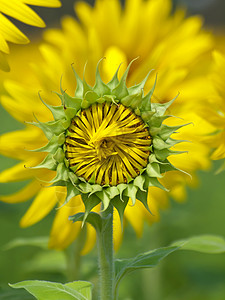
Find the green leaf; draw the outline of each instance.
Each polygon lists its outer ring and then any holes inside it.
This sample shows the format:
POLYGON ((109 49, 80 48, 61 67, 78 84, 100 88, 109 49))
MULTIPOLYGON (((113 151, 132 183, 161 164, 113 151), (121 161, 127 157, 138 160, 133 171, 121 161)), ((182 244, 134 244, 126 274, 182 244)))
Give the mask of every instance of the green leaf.
POLYGON ((49 248, 48 247, 48 243, 49 237, 45 236, 41 237, 35 237, 21 238, 17 238, 11 241, 5 245, 4 244, 3 250, 9 250, 17 247, 24 246, 32 246, 39 247, 45 249, 49 248))
POLYGON ((153 250, 140 254, 134 258, 126 259, 119 259, 115 261, 115 294, 117 294, 117 290, 120 282, 123 277, 127 274, 133 271, 145 268, 152 268, 158 265, 161 260, 170 254, 178 250, 191 250, 199 252, 212 254, 219 253, 225 253, 225 239, 222 237, 210 235, 203 235, 201 236, 197 236, 182 240, 174 242, 171 246, 157 249, 153 250))
POLYGON ((203 235, 201 236, 195 236, 188 239, 180 240, 173 243, 172 245, 181 247, 181 250, 192 250, 205 253, 221 253, 225 252, 225 241, 223 237, 211 235, 203 235))
MULTIPOLYGON (((96 230, 98 232, 100 232, 102 227, 102 221, 101 217, 98 213, 92 212, 90 212, 87 217, 86 216, 85 222, 87 222, 93 226, 96 230)), ((69 216, 69 220, 73 221, 73 223, 80 221, 82 221, 83 222, 85 217, 85 213, 78 213, 72 216, 69 216)))
POLYGON ((53 300, 57 299, 70 300, 78 299, 76 300, 91 300, 91 294, 92 284, 88 282, 80 281, 73 282, 65 284, 58 283, 54 282, 42 281, 35 280, 33 281, 25 281, 14 284, 8 284, 13 288, 25 288, 28 292, 34 296, 39 300, 53 300))
POLYGON ((178 249, 180 247, 174 246, 170 246, 172 247, 163 248, 152 250, 148 252, 143 253, 133 258, 129 259, 117 259, 115 262, 115 294, 117 294, 117 290, 119 286, 120 282, 123 277, 131 272, 145 268, 152 268, 156 266, 161 260, 171 253, 178 249))

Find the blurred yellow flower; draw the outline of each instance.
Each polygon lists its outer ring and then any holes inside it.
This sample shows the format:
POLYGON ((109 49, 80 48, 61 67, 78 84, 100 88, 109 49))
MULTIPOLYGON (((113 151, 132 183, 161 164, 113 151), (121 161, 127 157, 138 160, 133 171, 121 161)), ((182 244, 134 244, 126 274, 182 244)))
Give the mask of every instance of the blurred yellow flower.
MULTIPOLYGON (((170 191, 170 195, 179 201, 185 200, 185 190, 187 185, 195 186, 197 182, 196 170, 210 168, 209 157, 210 148, 202 142, 202 136, 210 133, 213 127, 196 113, 197 109, 212 91, 211 81, 207 79, 211 65, 210 54, 213 44, 211 36, 202 30, 202 21, 200 17, 193 17, 185 18, 184 10, 178 10, 171 14, 171 0, 126 0, 124 9, 118 0, 97 0, 93 8, 84 2, 79 2, 74 6, 80 22, 71 17, 65 17, 62 21, 62 29, 47 30, 44 35, 46 42, 41 44, 39 48, 42 56, 32 47, 22 54, 26 60, 31 62, 31 68, 22 73, 17 66, 22 63, 16 55, 10 57, 16 70, 12 70, 11 74, 3 76, 5 80, 4 87, 7 92, 2 98, 2 105, 12 116, 21 122, 28 121, 34 121, 34 114, 42 122, 50 121, 51 116, 47 108, 38 101, 37 91, 42 90, 41 95, 48 104, 59 105, 57 98, 51 91, 58 90, 60 78, 63 73, 62 85, 71 96, 74 91, 74 79, 70 66, 72 62, 81 77, 84 66, 88 60, 85 73, 86 80, 90 84, 94 84, 96 63, 103 57, 107 57, 101 68, 102 79, 106 82, 111 79, 121 61, 123 62, 119 75, 121 75, 131 60, 136 57, 141 56, 131 67, 128 79, 128 87, 141 81, 150 69, 154 69, 158 74, 158 79, 153 101, 163 103, 173 98, 180 92, 180 96, 169 109, 169 114, 181 117, 168 119, 167 124, 172 125, 192 123, 184 128, 181 133, 174 134, 174 138, 183 139, 191 141, 174 146, 173 150, 188 150, 188 153, 173 156, 169 160, 177 167, 192 175, 192 181, 185 173, 175 172, 169 173, 160 180, 170 191)), ((1 196, 1 200, 10 203, 21 202, 36 197, 21 221, 21 227, 29 226, 41 220, 66 196, 63 188, 45 188, 38 178, 48 180, 54 177, 55 173, 45 169, 36 170, 23 167, 38 165, 44 158, 43 153, 26 151, 43 146, 47 141, 41 130, 27 124, 25 129, 2 135, 1 139, 0 152, 4 155, 22 160, 15 166, 0 173, 0 182, 10 182, 31 179, 31 183, 13 195, 1 196)), ((158 210, 168 206, 168 197, 165 191, 152 187, 148 193, 148 202, 153 215, 149 214, 141 203, 136 202, 135 206, 127 205, 125 212, 125 224, 129 222, 138 236, 141 236, 145 219, 150 223, 160 220, 158 210)), ((50 237, 49 247, 60 249, 66 247, 72 242, 79 232, 79 225, 68 222, 68 217, 84 209, 82 202, 76 199, 74 204, 66 205, 57 211, 50 237)), ((115 231, 114 237, 116 248, 120 244, 122 237, 122 232, 118 215, 115 211, 114 223, 115 231)), ((94 230, 88 225, 87 232, 88 237, 83 253, 88 252, 95 242, 94 230)), ((154 74, 146 83, 146 91, 152 87, 155 78, 154 74)))
MULTIPOLYGON (((225 96, 225 88, 224 84, 225 80, 225 57, 224 53, 215 50, 213 53, 213 59, 214 63, 213 67, 213 71, 210 77, 213 83, 215 89, 211 95, 210 95, 208 104, 201 113, 203 117, 207 119, 214 127, 211 135, 206 138, 207 143, 213 148, 215 149, 211 157, 212 159, 216 160, 225 159, 225 100, 224 102, 225 96)), ((220 168, 224 169, 225 165, 220 168)))
POLYGON ((19 44, 27 44, 29 41, 27 37, 10 21, 6 17, 5 15, 12 17, 26 24, 38 27, 45 27, 45 23, 28 5, 32 5, 50 7, 57 7, 61 6, 60 0, 47 0, 49 1, 43 0, 0 0, 0 69, 5 71, 9 71, 9 66, 5 54, 9 54, 9 49, 8 42, 19 44))

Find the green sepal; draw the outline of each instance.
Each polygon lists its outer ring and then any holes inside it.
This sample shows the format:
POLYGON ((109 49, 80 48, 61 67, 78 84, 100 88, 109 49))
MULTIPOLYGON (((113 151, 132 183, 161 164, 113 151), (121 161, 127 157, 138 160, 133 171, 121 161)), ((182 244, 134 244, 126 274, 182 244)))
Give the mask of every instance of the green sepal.
POLYGON ((75 185, 79 183, 79 180, 75 173, 71 172, 70 171, 68 175, 71 182, 74 186, 77 186, 75 185))
POLYGON ((126 81, 129 70, 132 64, 137 58, 136 58, 132 60, 129 64, 127 68, 121 78, 121 79, 116 87, 112 90, 112 94, 116 95, 116 96, 119 100, 125 97, 130 94, 129 93, 128 90, 126 86, 126 81))
POLYGON ((117 189, 119 190, 120 199, 123 200, 123 193, 127 187, 127 185, 123 183, 117 185, 117 189))
POLYGON ((141 175, 138 176, 134 179, 133 184, 138 187, 141 191, 145 191, 144 186, 145 180, 145 176, 141 175))
POLYGON ((153 111, 145 111, 141 112, 141 118, 147 123, 151 120, 152 116, 156 113, 153 111))
POLYGON ((127 107, 129 107, 134 99, 135 99, 137 95, 135 94, 131 94, 133 95, 128 95, 122 98, 120 102, 122 102, 120 103, 127 107))
POLYGON ((65 115, 63 106, 55 106, 47 104, 42 98, 40 94, 41 93, 38 93, 39 97, 42 102, 51 112, 54 118, 55 121, 60 120, 66 117, 65 116, 65 115))
POLYGON ((158 163, 154 162, 155 163, 149 163, 147 166, 146 171, 149 177, 151 177, 162 178, 163 176, 161 174, 160 167, 158 163))
MULTIPOLYGON (((86 194, 88 194, 92 192, 92 185, 85 181, 85 179, 83 180, 84 182, 79 184, 77 188, 83 193, 86 194)), ((84 179, 82 177, 82 179, 79 177, 80 180, 84 179)))
POLYGON ((175 145, 176 144, 181 142, 180 140, 176 140, 168 139, 165 141, 158 136, 155 136, 153 139, 153 145, 154 149, 161 150, 170 148, 170 147, 175 145))
POLYGON ((170 149, 160 149, 162 150, 155 149, 154 151, 156 158, 160 160, 160 161, 164 161, 168 156, 173 155, 178 155, 183 153, 187 153, 187 151, 174 151, 170 149))
POLYGON ((112 186, 108 188, 106 188, 106 190, 109 195, 110 199, 112 199, 116 197, 116 196, 120 194, 120 191, 119 191, 117 186, 112 186))
POLYGON ((93 91, 88 91, 84 96, 84 98, 82 102, 82 104, 85 99, 88 103, 90 105, 95 103, 99 97, 100 96, 93 91))
POLYGON ((107 191, 104 188, 103 190, 96 193, 96 194, 101 200, 103 204, 103 208, 102 211, 104 211, 108 208, 110 201, 111 200, 109 195, 107 191))
POLYGON ((39 123, 32 122, 34 123, 30 123, 40 128, 44 133, 48 140, 49 140, 55 135, 59 135, 65 131, 70 125, 70 121, 63 119, 65 120, 51 121, 44 123, 37 120, 38 122, 39 123))
POLYGON ((72 198, 80 194, 80 191, 75 187, 73 186, 75 185, 71 185, 73 184, 67 181, 66 188, 67 186, 67 193, 65 201, 58 209, 62 207, 68 203, 72 198))
POLYGON ((102 191, 103 187, 97 184, 92 184, 91 186, 92 190, 90 194, 89 193, 89 197, 93 194, 97 192, 102 191))
POLYGON ((148 192, 144 191, 138 190, 136 197, 138 201, 139 200, 141 202, 148 211, 151 215, 152 213, 149 208, 147 199, 148 197, 148 192))
POLYGON ((93 88, 86 82, 85 77, 85 73, 86 65, 85 63, 83 74, 83 83, 82 81, 83 85, 83 94, 82 98, 84 98, 86 93, 89 91, 93 91, 93 88))
POLYGON ((82 98, 83 96, 83 83, 81 79, 75 70, 72 64, 71 66, 75 76, 77 85, 76 88, 75 93, 75 97, 82 98))
POLYGON ((140 83, 133 86, 129 88, 128 89, 129 94, 137 94, 141 92, 142 92, 143 89, 149 76, 153 70, 154 69, 150 70, 146 76, 140 83))
POLYGON ((107 85, 102 81, 99 70, 99 65, 104 58, 100 60, 99 61, 96 68, 96 79, 95 84, 93 88, 93 91, 99 95, 100 96, 102 96, 106 94, 110 94, 111 92, 111 90, 108 85, 107 85))
POLYGON ((57 170, 56 168, 57 173, 56 176, 48 183, 55 183, 63 181, 68 181, 69 177, 68 167, 67 169, 65 165, 65 164, 61 162, 57 166, 57 170))
POLYGON ((152 108, 151 102, 151 98, 154 92, 156 86, 157 78, 157 74, 155 80, 153 87, 152 88, 142 100, 142 101, 140 109, 142 112, 146 112, 155 111, 152 108))
POLYGON ((63 95, 55 91, 52 91, 52 93, 56 94, 58 96, 60 100, 62 105, 64 104, 63 101, 63 95))
POLYGON ((114 197, 111 201, 111 202, 114 207, 118 212, 120 219, 122 229, 123 227, 123 220, 124 212, 129 200, 129 197, 124 196, 122 201, 119 196, 114 197))
POLYGON ((142 92, 139 93, 135 95, 137 96, 132 100, 132 101, 130 105, 132 109, 136 109, 134 108, 139 107, 142 101, 142 92))
POLYGON ((89 197, 88 196, 87 194, 82 194, 82 199, 85 206, 85 211, 83 219, 82 226, 84 225, 87 218, 92 209, 100 203, 101 201, 97 195, 95 194, 94 194, 89 197))
POLYGON ((156 177, 147 177, 146 180, 146 186, 149 187, 157 187, 167 192, 170 191, 162 185, 158 180, 156 177))
POLYGON ((132 205, 135 205, 136 201, 136 194, 138 190, 138 187, 133 185, 134 184, 127 184, 127 188, 124 191, 124 195, 130 197, 132 201, 132 205))
POLYGON ((167 102, 163 103, 153 103, 151 104, 152 110, 156 110, 156 114, 160 116, 163 116, 168 108, 172 105, 172 103, 176 100, 179 95, 179 94, 171 100, 167 102))
POLYGON ((59 147, 56 152, 53 156, 53 158, 56 162, 61 163, 64 161, 65 155, 65 154, 62 148, 60 147, 59 147))
POLYGON ((177 168, 170 163, 169 160, 166 160, 165 163, 160 166, 161 172, 162 173, 163 173, 171 171, 178 171, 187 175, 192 178, 192 176, 188 173, 181 169, 177 168))
MULTIPOLYGON (((94 227, 96 231, 100 233, 102 228, 102 221, 101 217, 98 213, 92 212, 90 212, 86 218, 85 221, 86 222, 90 224, 94 227)), ((74 223, 80 221, 82 221, 82 225, 84 222, 84 219, 85 213, 78 213, 72 216, 69 216, 69 220, 73 222, 74 223)))
POLYGON ((32 169, 37 169, 44 168, 55 171, 57 167, 57 163, 53 157, 53 154, 49 153, 39 165, 32 167, 32 169))
POLYGON ((69 96, 65 91, 63 95, 63 99, 65 108, 72 108, 77 112, 81 107, 82 98, 74 97, 69 96))
POLYGON ((119 83, 118 74, 120 67, 122 63, 118 66, 118 67, 112 79, 110 79, 112 80, 108 82, 107 85, 111 90, 115 89, 116 87, 119 83))
POLYGON ((44 146, 40 148, 32 150, 28 150, 28 151, 37 152, 44 152, 55 153, 59 146, 63 145, 65 141, 65 137, 64 133, 62 133, 58 136, 54 135, 53 136, 48 143, 44 146))
POLYGON ((150 128, 153 127, 158 127, 160 128, 163 122, 167 119, 173 116, 168 115, 162 116, 157 116, 155 112, 146 122, 147 122, 150 128))
POLYGON ((163 140, 167 140, 171 135, 171 134, 176 133, 176 131, 183 127, 188 125, 192 123, 189 123, 185 124, 176 126, 172 126, 164 125, 164 123, 161 127, 159 135, 163 140))

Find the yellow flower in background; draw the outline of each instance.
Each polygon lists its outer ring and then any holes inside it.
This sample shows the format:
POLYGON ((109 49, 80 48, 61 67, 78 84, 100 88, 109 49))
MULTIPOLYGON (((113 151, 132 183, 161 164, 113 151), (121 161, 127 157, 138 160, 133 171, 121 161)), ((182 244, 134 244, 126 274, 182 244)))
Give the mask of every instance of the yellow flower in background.
MULTIPOLYGON (((214 85, 215 89, 211 95, 210 95, 207 107, 201 112, 202 116, 206 118, 214 127, 210 136, 206 138, 207 143, 214 149, 215 149, 212 154, 211 158, 215 160, 225 159, 225 99, 225 88, 224 84, 225 80, 225 57, 224 53, 215 50, 213 53, 213 59, 214 63, 213 67, 213 71, 210 77, 214 85)), ((224 169, 225 166, 224 163, 220 170, 224 169)))
MULTIPOLYGON (((120 77, 130 61, 135 57, 140 56, 138 60, 131 66, 127 81, 129 87, 141 81, 150 69, 154 69, 153 74, 146 83, 146 92, 153 86, 155 78, 154 72, 159 74, 156 87, 152 100, 156 102, 164 103, 173 98, 180 92, 179 97, 169 109, 169 114, 177 116, 182 119, 169 118, 167 125, 178 125, 186 123, 193 123, 184 128, 182 132, 174 134, 175 139, 191 141, 174 146, 173 151, 186 150, 189 152, 168 157, 172 164, 192 175, 193 179, 184 173, 174 171, 164 176, 161 180, 164 186, 170 189, 170 196, 181 202, 185 197, 185 190, 187 185, 195 186, 197 182, 196 170, 209 168, 209 157, 210 148, 202 142, 202 136, 211 132, 212 128, 197 112, 201 107, 202 103, 212 91, 211 81, 207 79, 211 66, 210 54, 213 44, 211 36, 202 30, 202 20, 198 17, 185 18, 184 12, 180 9, 171 16, 171 1, 167 0, 150 1, 136 0, 126 0, 124 10, 118 0, 98 0, 93 8, 84 2, 77 3, 75 8, 80 22, 71 17, 65 17, 62 21, 62 29, 47 30, 44 35, 46 42, 41 44, 39 48, 41 55, 32 47, 27 47, 23 54, 26 60, 32 62, 24 74, 15 66, 21 63, 15 53, 11 58, 15 69, 10 75, 4 74, 4 86, 6 93, 2 98, 2 104, 11 115, 21 122, 28 121, 35 121, 34 115, 42 122, 50 121, 51 115, 48 110, 38 99, 37 91, 41 90, 42 98, 50 105, 60 105, 56 95, 50 91, 58 91, 60 78, 63 73, 62 86, 70 96, 74 93, 74 80, 70 65, 72 63, 80 76, 82 76, 84 65, 88 61, 85 73, 86 81, 93 86, 95 78, 95 69, 98 62, 102 57, 107 57, 100 70, 104 82, 109 81, 112 77, 121 61, 123 62, 119 73, 120 77)), ((26 227, 34 224, 46 216, 57 204, 62 202, 65 197, 65 192, 63 188, 46 188, 44 182, 40 182, 39 177, 47 181, 55 176, 54 172, 44 169, 35 169, 23 168, 39 164, 46 155, 41 153, 26 151, 44 146, 47 141, 41 130, 30 125, 26 125, 26 129, 2 135, 1 139, 0 152, 7 156, 20 159, 21 163, 0 173, 0 182, 11 182, 29 179, 30 183, 20 191, 13 195, 1 196, 1 200, 10 203, 21 202, 35 197, 30 207, 21 221, 21 226, 26 227)), ((148 193, 148 203, 153 215, 149 214, 141 203, 137 202, 134 206, 128 205, 124 212, 125 224, 130 223, 139 237, 142 233, 144 221, 151 223, 159 220, 159 210, 168 206, 168 197, 165 191, 152 187, 148 193)), ((79 231, 80 225, 68 221, 69 216, 85 209, 82 202, 76 199, 74 203, 64 206, 57 211, 50 237, 50 247, 61 249, 67 247, 76 237, 79 231)), ((117 248, 122 238, 122 232, 118 215, 115 211, 114 221, 115 235, 115 245, 117 248)), ((93 245, 95 241, 94 230, 88 225, 87 230, 87 240, 83 253, 87 252, 93 245)))
POLYGON ((9 47, 8 42, 19 44, 27 44, 29 41, 27 37, 10 21, 8 20, 6 16, 9 16, 22 22, 29 25, 39 27, 45 27, 45 23, 28 5, 32 5, 48 7, 60 7, 61 5, 60 0, 0 0, 0 69, 5 71, 9 71, 9 66, 5 54, 9 54, 9 47))

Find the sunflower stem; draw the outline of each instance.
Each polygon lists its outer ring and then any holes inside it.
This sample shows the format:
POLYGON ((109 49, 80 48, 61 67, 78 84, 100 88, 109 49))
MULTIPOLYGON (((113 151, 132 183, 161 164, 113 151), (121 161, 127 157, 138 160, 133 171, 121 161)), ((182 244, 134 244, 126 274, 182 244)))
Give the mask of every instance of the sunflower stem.
POLYGON ((113 206, 111 203, 106 210, 101 212, 102 220, 102 229, 98 235, 98 255, 99 259, 100 281, 100 285, 99 300, 113 300, 114 280, 114 270, 113 235, 113 206))

